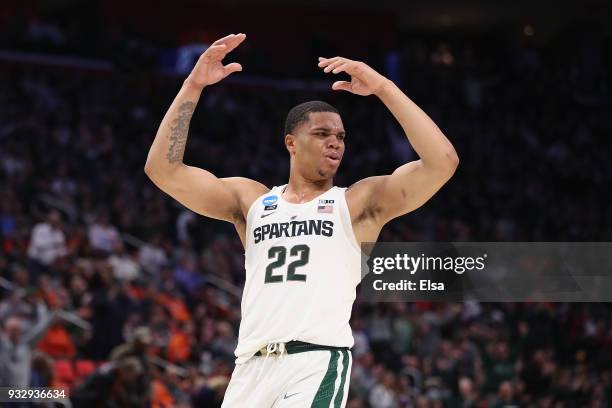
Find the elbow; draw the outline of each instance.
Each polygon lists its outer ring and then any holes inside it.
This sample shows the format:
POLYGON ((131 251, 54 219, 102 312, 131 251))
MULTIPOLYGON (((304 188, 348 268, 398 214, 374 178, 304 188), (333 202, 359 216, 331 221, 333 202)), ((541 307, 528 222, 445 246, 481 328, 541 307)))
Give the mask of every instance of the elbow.
POLYGON ((443 153, 443 156, 438 158, 435 162, 435 167, 441 172, 451 177, 455 172, 459 164, 459 158, 455 150, 451 149, 443 153))
POLYGON ((459 164, 459 157, 457 153, 453 148, 452 150, 446 153, 446 160, 450 169, 451 169, 453 174, 455 172, 459 164))
POLYGON ((147 176, 151 177, 151 175, 153 172, 152 165, 147 161, 144 166, 144 172, 147 176))
POLYGON ((152 178, 154 173, 153 168, 153 166, 147 161, 145 164, 144 168, 144 172, 151 180, 152 178))
POLYGON ((150 180, 155 182, 159 177, 159 172, 157 168, 153 164, 148 161, 145 164, 144 168, 144 172, 150 180))
POLYGON ((146 175, 150 178, 154 177, 158 172, 159 174, 160 166, 161 162, 150 155, 149 155, 146 160, 144 167, 144 171, 146 175))
POLYGON ((159 164, 153 163, 147 160, 144 167, 144 172, 151 181, 155 184, 160 187, 165 185, 174 178, 176 178, 175 173, 179 166, 168 167, 166 166, 160 166, 159 164))
POLYGON ((447 180, 451 178, 454 174, 459 164, 459 158, 457 154, 454 149, 453 149, 445 153, 444 158, 438 162, 438 168, 440 172, 442 177, 447 180))

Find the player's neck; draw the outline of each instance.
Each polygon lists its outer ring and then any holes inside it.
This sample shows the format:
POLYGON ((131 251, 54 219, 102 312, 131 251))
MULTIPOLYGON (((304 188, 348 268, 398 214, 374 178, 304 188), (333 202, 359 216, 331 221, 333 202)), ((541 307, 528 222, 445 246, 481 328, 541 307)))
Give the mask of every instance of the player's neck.
POLYGON ((282 197, 287 201, 294 203, 302 203, 307 202, 327 191, 333 187, 333 179, 311 181, 298 176, 291 175, 287 184, 282 193, 282 197))

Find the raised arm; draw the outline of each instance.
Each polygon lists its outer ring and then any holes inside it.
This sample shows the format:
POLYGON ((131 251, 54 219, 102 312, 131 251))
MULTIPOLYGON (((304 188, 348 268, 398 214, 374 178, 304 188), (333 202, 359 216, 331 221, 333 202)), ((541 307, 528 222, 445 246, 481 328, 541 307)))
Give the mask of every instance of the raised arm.
POLYGON ((339 57, 329 59, 321 58, 318 65, 327 73, 331 72, 335 74, 345 72, 351 76, 351 81, 336 81, 331 88, 335 90, 344 90, 362 96, 374 94, 382 101, 401 125, 410 143, 421 159, 401 165, 391 175, 372 177, 362 180, 351 187, 358 197, 357 201, 361 202, 360 210, 367 214, 374 215, 378 224, 384 225, 387 221, 417 209, 433 196, 451 177, 454 173, 459 161, 457 154, 451 143, 433 121, 393 83, 364 63, 339 57))
POLYGON ((31 328, 23 335, 22 340, 24 343, 28 343, 31 348, 34 348, 42 338, 51 324, 54 320, 56 313, 54 312, 50 312, 45 304, 40 300, 36 305, 37 316, 35 322, 31 328))
POLYGON ((145 173, 159 188, 190 209, 202 215, 235 223, 244 221, 245 214, 248 209, 250 197, 254 198, 268 190, 261 184, 242 177, 218 178, 207 170, 185 165, 183 159, 190 121, 203 89, 242 69, 241 64, 233 63, 223 66, 222 59, 247 38, 244 34, 233 34, 216 41, 201 55, 194 68, 184 83, 164 117, 149 152, 145 166, 145 173))

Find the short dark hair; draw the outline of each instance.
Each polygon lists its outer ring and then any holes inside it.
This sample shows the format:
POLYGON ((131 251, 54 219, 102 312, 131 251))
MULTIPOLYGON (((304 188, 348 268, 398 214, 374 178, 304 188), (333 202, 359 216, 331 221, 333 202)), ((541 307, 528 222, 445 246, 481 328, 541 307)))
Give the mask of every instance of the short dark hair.
POLYGON ((309 119, 309 113, 314 112, 331 112, 339 114, 339 111, 331 105, 322 101, 309 101, 300 104, 292 108, 288 113, 285 124, 285 135, 293 133, 298 126, 309 119))

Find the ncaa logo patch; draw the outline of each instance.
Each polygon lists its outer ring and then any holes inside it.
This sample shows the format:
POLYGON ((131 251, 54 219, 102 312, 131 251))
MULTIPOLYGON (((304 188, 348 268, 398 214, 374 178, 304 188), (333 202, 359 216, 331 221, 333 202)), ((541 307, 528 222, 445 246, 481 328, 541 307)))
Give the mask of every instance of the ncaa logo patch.
POLYGON ((270 206, 275 204, 278 200, 278 196, 274 195, 270 195, 272 196, 268 196, 263 199, 262 202, 265 206, 270 206))

